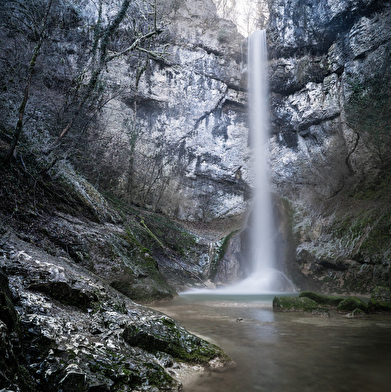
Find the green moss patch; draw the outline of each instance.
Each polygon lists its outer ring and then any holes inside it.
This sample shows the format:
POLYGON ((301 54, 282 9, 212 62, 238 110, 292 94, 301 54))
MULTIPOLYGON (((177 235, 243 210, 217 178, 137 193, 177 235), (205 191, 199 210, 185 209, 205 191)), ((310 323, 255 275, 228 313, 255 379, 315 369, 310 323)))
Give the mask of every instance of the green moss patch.
POLYGON ((217 246, 215 251, 210 265, 210 269, 209 278, 213 281, 215 278, 221 261, 224 257, 229 247, 231 240, 240 230, 235 230, 227 235, 217 242, 217 246))
POLYGON ((162 318, 159 323, 138 325, 128 325, 125 329, 123 335, 124 339, 129 345, 140 347, 151 353, 163 352, 177 359, 192 363, 208 365, 211 360, 218 357, 224 361, 230 360, 218 347, 213 345, 194 335, 189 334, 186 330, 179 326, 173 321, 166 318, 162 318))
POLYGON ((282 297, 274 297, 273 302, 273 311, 290 312, 302 312, 317 315, 329 316, 329 308, 325 306, 320 306, 313 300, 309 298, 305 297, 293 297, 286 296, 282 297))
POLYGON ((343 297, 328 295, 319 294, 314 292, 306 291, 304 291, 299 294, 299 297, 304 297, 309 298, 316 302, 318 304, 323 305, 338 306, 340 302, 342 302, 345 298, 343 297))
POLYGON ((367 313, 368 311, 368 306, 361 300, 356 297, 351 297, 344 299, 337 307, 337 312, 344 313, 346 313, 354 311, 355 309, 359 309, 367 313))
POLYGON ((368 305, 368 309, 372 312, 391 312, 391 291, 389 287, 381 286, 377 286, 373 291, 370 299, 368 305))

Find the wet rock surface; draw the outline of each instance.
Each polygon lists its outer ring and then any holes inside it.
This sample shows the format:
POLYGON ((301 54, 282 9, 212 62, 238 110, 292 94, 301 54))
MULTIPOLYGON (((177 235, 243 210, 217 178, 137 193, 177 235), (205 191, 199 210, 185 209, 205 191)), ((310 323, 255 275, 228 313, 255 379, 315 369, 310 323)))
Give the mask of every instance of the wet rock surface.
POLYGON ((304 292, 300 292, 299 297, 305 297, 309 298, 313 300, 317 303, 323 305, 337 306, 346 298, 342 297, 335 296, 329 295, 325 295, 307 291, 302 291, 304 292))
POLYGON ((273 310, 283 312, 302 312, 315 315, 330 317, 330 310, 334 310, 337 313, 345 314, 346 318, 360 318, 372 313, 388 313, 391 309, 390 305, 391 301, 389 287, 379 286, 373 290, 368 302, 355 296, 345 297, 333 295, 327 295, 309 291, 303 291, 297 296, 276 296, 273 300, 273 310))
MULTIPOLYGON (((1 236, 1 280, 0 305, 2 309, 0 323, 0 343, 4 355, 0 365, 0 387, 16 391, 41 391, 45 390, 84 391, 166 390, 178 390, 180 384, 164 369, 175 365, 180 369, 182 361, 202 363, 206 367, 210 360, 220 358, 223 362, 228 359, 219 349, 190 334, 172 320, 162 314, 135 303, 115 290, 83 267, 64 257, 53 256, 20 239, 8 231, 1 236), (148 350, 137 340, 131 342, 129 331, 138 326, 148 330, 149 336, 157 341, 164 336, 168 339, 161 327, 165 322, 176 335, 175 344, 178 350, 184 350, 186 356, 177 354, 165 345, 160 345, 154 350, 148 350), (200 347, 208 353, 200 361, 200 347)), ((175 375, 175 368, 170 374, 175 375)))
POLYGON ((356 309, 360 309, 359 310, 364 312, 368 312, 368 307, 365 303, 365 302, 355 297, 349 297, 342 301, 341 301, 337 307, 337 312, 345 313, 353 311, 356 309))
MULTIPOLYGON (((64 256, 98 275, 101 279, 132 299, 143 300, 150 300, 166 298, 171 298, 176 293, 166 282, 159 270, 156 259, 150 254, 150 250, 138 242, 127 229, 125 225, 119 223, 115 224, 107 222, 100 223, 56 211, 55 215, 50 218, 40 220, 34 224, 38 230, 31 237, 35 243, 54 255, 64 256)), ((73 294, 70 290, 68 294, 71 298, 73 294)), ((65 292, 59 287, 58 292, 65 292)), ((46 289, 41 286, 41 291, 46 289)))
POLYGON ((390 309, 390 292, 388 287, 383 287, 379 286, 374 289, 369 300, 368 304, 361 299, 353 296, 348 297, 344 297, 332 295, 325 295, 310 291, 304 291, 300 293, 298 297, 284 296, 276 296, 273 300, 273 310, 285 312, 294 311, 301 311, 312 314, 330 317, 330 309, 335 309, 336 312, 346 314, 346 318, 353 318, 362 317, 370 313, 388 312, 390 309))

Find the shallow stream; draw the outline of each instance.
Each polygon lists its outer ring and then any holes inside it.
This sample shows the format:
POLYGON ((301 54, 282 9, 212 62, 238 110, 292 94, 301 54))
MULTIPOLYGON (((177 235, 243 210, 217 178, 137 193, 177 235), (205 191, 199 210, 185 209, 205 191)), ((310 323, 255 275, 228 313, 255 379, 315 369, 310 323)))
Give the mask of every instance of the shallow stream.
POLYGON ((273 312, 271 304, 272 296, 240 296, 193 295, 175 298, 173 301, 154 304, 154 308, 172 317, 190 331, 220 346, 235 362, 236 366, 222 369, 198 373, 196 377, 184 384, 184 392, 250 392, 254 391, 277 392, 378 392, 391 391, 391 315, 371 315, 364 318, 349 319, 332 310, 330 318, 306 315, 299 313, 285 313, 273 312))

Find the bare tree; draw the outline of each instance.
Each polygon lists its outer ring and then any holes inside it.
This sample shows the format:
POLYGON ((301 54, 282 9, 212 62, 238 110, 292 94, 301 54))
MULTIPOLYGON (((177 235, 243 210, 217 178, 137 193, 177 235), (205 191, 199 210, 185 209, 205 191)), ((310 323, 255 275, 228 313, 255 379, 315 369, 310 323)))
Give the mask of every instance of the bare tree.
POLYGON ((19 20, 21 18, 29 18, 32 22, 31 24, 27 25, 30 29, 33 35, 37 40, 30 62, 28 69, 28 73, 22 101, 19 108, 19 112, 17 124, 15 129, 10 147, 2 158, 4 163, 9 163, 13 155, 23 129, 23 124, 26 107, 29 97, 31 83, 37 59, 40 53, 42 45, 47 36, 47 27, 48 17, 52 6, 53 0, 48 0, 45 11, 43 13, 41 22, 39 28, 37 25, 35 20, 28 11, 29 11, 24 1, 13 1, 9 3, 15 6, 15 18, 19 20))
MULTIPOLYGON (((105 84, 103 73, 108 71, 108 64, 115 59, 137 55, 142 63, 146 59, 164 59, 167 45, 162 44, 157 48, 153 41, 155 37, 161 34, 164 28, 162 23, 159 24, 159 16, 156 3, 143 2, 137 3, 131 0, 121 0, 115 1, 97 0, 97 15, 83 39, 84 49, 81 47, 77 54, 76 64, 69 65, 66 86, 53 98, 58 101, 53 105, 56 115, 46 113, 46 117, 56 117, 57 124, 46 122, 52 136, 57 128, 56 140, 41 150, 47 158, 46 171, 52 167, 59 158, 59 146, 64 152, 64 143, 76 142, 81 134, 86 132, 94 117, 110 99, 110 94, 105 94, 105 84), (65 142, 64 138, 69 135, 72 128, 72 134, 65 142)), ((45 40, 55 53, 54 46, 61 47, 61 36, 67 30, 61 31, 61 23, 53 23, 59 11, 69 8, 76 10, 74 0, 3 0, 2 9, 9 19, 4 22, 3 26, 9 29, 9 20, 13 23, 16 35, 27 42, 32 40, 36 41, 27 72, 25 91, 19 107, 18 121, 14 130, 10 147, 2 158, 5 163, 10 161, 21 137, 26 118, 26 109, 30 96, 37 60, 42 51, 42 46, 45 40), (28 13, 33 16, 27 18, 28 13)), ((66 52, 57 49, 57 53, 62 52, 62 57, 54 53, 55 61, 68 61, 66 52)), ((45 64, 50 61, 47 55, 40 66, 40 74, 45 73, 45 64)), ((36 81, 37 91, 42 91, 41 81, 36 81)), ((81 11, 77 11, 79 20, 82 20, 81 11)), ((67 145, 65 149, 69 150, 72 145, 67 145)), ((58 68, 66 68, 58 63, 58 68)))
POLYGON ((265 0, 259 0, 255 1, 249 0, 214 0, 216 5, 219 17, 233 21, 237 25, 239 32, 245 36, 249 35, 255 30, 264 28, 269 15, 268 6, 268 2, 265 0))
POLYGON ((153 37, 162 33, 163 29, 158 25, 157 18, 156 0, 153 6, 153 23, 149 27, 146 32, 139 31, 135 32, 133 42, 127 47, 115 53, 111 52, 109 49, 113 39, 121 24, 125 18, 131 2, 131 0, 123 0, 117 13, 111 22, 105 27, 103 26, 102 17, 103 0, 99 0, 99 13, 98 20, 95 27, 95 33, 92 51, 92 60, 88 67, 88 71, 90 75, 85 87, 85 90, 75 112, 70 120, 61 132, 58 138, 58 141, 62 139, 72 126, 86 102, 91 96, 98 83, 100 75, 107 67, 108 63, 117 58, 128 54, 135 51, 144 52, 153 58, 159 58, 164 56, 165 52, 158 52, 147 49, 143 46, 147 41, 153 37))

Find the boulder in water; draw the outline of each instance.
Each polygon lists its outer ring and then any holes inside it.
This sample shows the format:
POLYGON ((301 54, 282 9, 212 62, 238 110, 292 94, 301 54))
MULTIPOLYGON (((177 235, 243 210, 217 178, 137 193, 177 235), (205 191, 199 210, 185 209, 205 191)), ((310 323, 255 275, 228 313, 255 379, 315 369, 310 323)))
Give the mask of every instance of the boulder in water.
POLYGON ((349 297, 340 302, 340 303, 337 307, 337 312, 342 313, 348 313, 354 311, 355 309, 359 309, 367 313, 368 311, 368 307, 363 301, 356 297, 349 297))
POLYGON ((273 302, 273 311, 290 312, 302 312, 317 315, 329 317, 329 308, 325 306, 319 306, 315 301, 311 299, 306 297, 301 297, 286 296, 282 297, 274 297, 273 302))
POLYGON ((391 291, 389 287, 381 286, 376 286, 372 292, 368 305, 369 311, 374 312, 391 312, 391 291))
POLYGON ((324 295, 309 291, 304 291, 299 294, 299 297, 305 297, 309 298, 313 300, 318 304, 323 305, 337 306, 345 299, 344 297, 329 295, 324 295))

